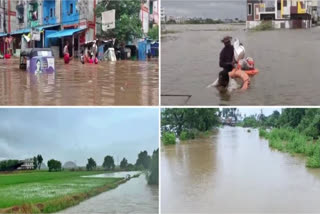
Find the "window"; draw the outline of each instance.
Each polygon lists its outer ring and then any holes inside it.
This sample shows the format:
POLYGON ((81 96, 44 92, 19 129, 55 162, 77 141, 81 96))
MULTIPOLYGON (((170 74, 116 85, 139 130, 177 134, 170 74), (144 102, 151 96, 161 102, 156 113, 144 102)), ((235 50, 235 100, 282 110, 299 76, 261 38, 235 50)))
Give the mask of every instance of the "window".
POLYGON ((287 7, 287 0, 284 0, 283 2, 283 6, 286 7, 287 7))
POLYGON ((69 13, 70 15, 73 14, 73 4, 71 2, 70 7, 69 13))
POLYGON ((50 12, 50 16, 52 19, 53 15, 53 9, 51 7, 50 12))
POLYGON ((252 3, 248 4, 248 15, 250 15, 251 17, 252 13, 252 4, 250 4, 252 3))

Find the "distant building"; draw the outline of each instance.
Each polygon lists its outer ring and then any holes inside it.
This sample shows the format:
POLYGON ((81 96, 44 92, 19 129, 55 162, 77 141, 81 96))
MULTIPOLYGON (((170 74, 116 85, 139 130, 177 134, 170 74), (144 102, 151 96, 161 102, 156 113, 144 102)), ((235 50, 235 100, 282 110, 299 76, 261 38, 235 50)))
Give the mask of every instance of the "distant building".
POLYGON ((19 170, 32 170, 34 169, 33 158, 28 158, 30 159, 21 160, 22 164, 23 163, 18 169, 19 170))
POLYGON ((165 23, 166 21, 166 17, 165 10, 162 6, 161 10, 160 14, 161 12, 161 22, 165 23))
POLYGON ((273 27, 276 28, 310 28, 312 24, 312 20, 315 19, 317 12, 317 0, 247 0, 247 28, 253 28, 259 25, 263 21, 268 20, 272 21, 273 27))

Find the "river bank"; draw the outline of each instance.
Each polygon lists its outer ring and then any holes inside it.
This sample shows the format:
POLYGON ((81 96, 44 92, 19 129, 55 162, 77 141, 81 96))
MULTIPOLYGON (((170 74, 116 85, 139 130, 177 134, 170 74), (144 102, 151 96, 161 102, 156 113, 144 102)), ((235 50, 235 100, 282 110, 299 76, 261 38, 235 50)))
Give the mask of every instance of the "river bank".
POLYGON ((80 203, 81 204, 69 208, 58 213, 65 214, 76 214, 99 213, 119 213, 124 214, 135 213, 139 213, 158 214, 159 210, 159 191, 157 185, 148 185, 146 177, 144 175, 140 175, 140 176, 129 181, 110 191, 105 192, 80 203))
POLYGON ((93 175, 98 175, 102 173, 100 170, 95 172, 38 172, 28 173, 6 174, 0 174, 0 213, 52 213, 79 204, 80 202, 104 192, 115 188, 136 176, 128 177, 128 178, 111 176, 110 178, 106 176, 102 178, 97 177, 93 177, 93 175))
POLYGON ((286 152, 292 154, 300 154, 306 157, 306 166, 312 168, 320 168, 320 144, 319 140, 315 140, 311 137, 308 137, 296 131, 282 128, 283 129, 273 129, 269 131, 269 132, 265 130, 260 128, 259 131, 259 136, 263 137, 269 141, 269 146, 282 152, 286 152))
POLYGON ((269 148, 268 141, 259 137, 259 131, 253 128, 249 133, 247 128, 231 127, 219 128, 217 133, 207 138, 192 141, 167 147, 162 147, 161 156, 161 174, 162 190, 161 207, 162 213, 186 212, 209 213, 283 213, 319 212, 320 208, 317 195, 320 190, 320 169, 306 169, 304 160, 269 148))

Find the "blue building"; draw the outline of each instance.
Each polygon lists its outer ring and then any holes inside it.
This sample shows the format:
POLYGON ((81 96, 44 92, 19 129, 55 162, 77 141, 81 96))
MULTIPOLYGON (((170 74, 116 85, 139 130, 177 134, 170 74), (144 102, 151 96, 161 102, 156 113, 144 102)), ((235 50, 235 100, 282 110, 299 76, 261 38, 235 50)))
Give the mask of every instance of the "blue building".
POLYGON ((65 1, 61 1, 61 19, 62 25, 67 27, 68 28, 76 28, 75 24, 76 25, 79 24, 79 11, 77 10, 77 6, 78 0, 63 0, 65 1))
POLYGON ((56 24, 57 19, 56 16, 56 1, 54 0, 43 0, 43 25, 49 25, 56 24))

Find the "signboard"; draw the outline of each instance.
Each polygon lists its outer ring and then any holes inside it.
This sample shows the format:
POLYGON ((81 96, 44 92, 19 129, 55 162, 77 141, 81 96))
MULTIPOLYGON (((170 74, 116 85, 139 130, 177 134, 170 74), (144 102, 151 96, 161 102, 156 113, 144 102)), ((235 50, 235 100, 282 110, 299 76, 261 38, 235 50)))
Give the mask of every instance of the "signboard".
POLYGON ((10 11, 8 12, 10 16, 16 16, 16 12, 12 11, 10 11))
POLYGON ((111 11, 106 11, 102 13, 102 30, 105 31, 109 30, 110 29, 114 29, 115 27, 115 12, 117 11, 113 10, 109 10, 111 11))
POLYGON ((35 41, 41 41, 41 34, 40 30, 36 29, 33 29, 32 32, 32 40, 35 41))

